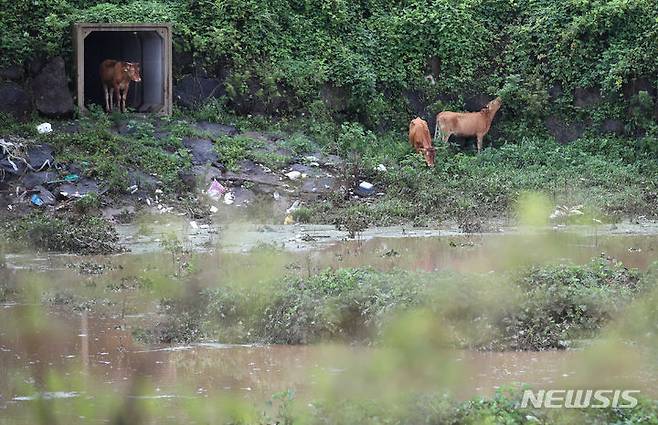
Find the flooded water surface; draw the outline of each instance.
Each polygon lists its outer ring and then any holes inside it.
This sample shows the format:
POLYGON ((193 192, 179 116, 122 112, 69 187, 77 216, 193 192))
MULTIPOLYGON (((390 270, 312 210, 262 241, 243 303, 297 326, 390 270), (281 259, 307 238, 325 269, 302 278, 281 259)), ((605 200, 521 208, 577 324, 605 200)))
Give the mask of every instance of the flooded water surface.
MULTIPOLYGON (((0 410, 18 416, 31 403, 48 400, 98 399, 104 392, 162 401, 214 397, 226 395, 261 404, 277 392, 294 390, 296 397, 312 400, 316 390, 329 382, 351 382, 387 351, 385 347, 334 345, 231 345, 218 340, 174 345, 150 345, 137 341, 132 333, 143 324, 158 323, 160 299, 181 289, 154 276, 193 271, 191 284, 204 287, 237 281, 256 283, 288 274, 309 275, 328 268, 369 266, 381 270, 488 272, 547 262, 585 263, 602 254, 623 262, 625 266, 645 270, 658 258, 658 236, 654 234, 626 234, 555 231, 529 235, 510 233, 465 236, 454 232, 396 230, 376 232, 359 240, 342 240, 335 232, 323 227, 289 229, 252 227, 250 231, 231 231, 207 232, 193 240, 183 237, 180 252, 171 252, 160 243, 163 233, 147 237, 123 235, 134 252, 112 256, 83 258, 65 255, 5 254, 5 292, 0 294, 0 394, 0 410)), ((621 365, 614 361, 588 369, 590 350, 491 353, 450 350, 422 366, 446 378, 430 382, 414 379, 413 386, 449 393, 461 399, 490 395, 498 388, 518 382, 547 388, 565 386, 630 386, 658 396, 656 363, 635 348, 624 348, 624 357, 635 360, 621 365)))

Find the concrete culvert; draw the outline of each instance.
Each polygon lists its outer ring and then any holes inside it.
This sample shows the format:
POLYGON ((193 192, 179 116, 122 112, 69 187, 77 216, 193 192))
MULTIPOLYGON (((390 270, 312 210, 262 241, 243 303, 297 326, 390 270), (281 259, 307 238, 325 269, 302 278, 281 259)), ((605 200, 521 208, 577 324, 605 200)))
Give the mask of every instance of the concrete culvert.
POLYGON ((107 59, 129 62, 139 63, 141 70, 141 83, 130 82, 126 105, 135 112, 170 114, 172 106, 172 66, 171 62, 172 52, 172 36, 170 24, 111 24, 77 23, 74 28, 76 54, 77 84, 78 106, 83 113, 92 105, 105 106, 105 97, 99 73, 100 64, 107 59))

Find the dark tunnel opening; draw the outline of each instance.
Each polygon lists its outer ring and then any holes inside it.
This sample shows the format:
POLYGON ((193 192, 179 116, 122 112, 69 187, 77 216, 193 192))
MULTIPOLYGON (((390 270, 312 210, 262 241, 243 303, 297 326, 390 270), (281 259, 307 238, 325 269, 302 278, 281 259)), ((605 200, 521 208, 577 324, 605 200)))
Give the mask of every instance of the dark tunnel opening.
POLYGON ((140 62, 142 82, 137 83, 131 81, 128 93, 126 105, 138 112, 157 112, 165 108, 165 43, 162 37, 155 31, 92 31, 84 40, 84 103, 86 107, 93 105, 105 106, 105 96, 99 73, 100 65, 105 59, 111 59, 128 62, 140 62))

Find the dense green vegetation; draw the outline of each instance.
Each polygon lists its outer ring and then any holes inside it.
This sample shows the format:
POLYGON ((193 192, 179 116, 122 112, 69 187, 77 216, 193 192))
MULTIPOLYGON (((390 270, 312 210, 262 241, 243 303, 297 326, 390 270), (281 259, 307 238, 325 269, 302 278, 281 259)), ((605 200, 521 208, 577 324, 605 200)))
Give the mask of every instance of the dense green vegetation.
POLYGON ((277 396, 276 400, 283 398, 284 402, 272 419, 284 424, 294 424, 298 423, 319 424, 331 423, 342 424, 391 424, 408 425, 421 423, 454 425, 471 424, 526 424, 531 423, 554 424, 580 424, 587 425, 616 423, 621 424, 657 423, 658 408, 655 402, 644 399, 633 409, 574 409, 570 411, 562 409, 548 409, 520 408, 522 391, 512 389, 501 389, 491 398, 477 398, 463 402, 458 402, 452 399, 435 395, 420 397, 385 408, 366 402, 357 403, 350 401, 325 406, 322 402, 314 403, 312 410, 295 409, 298 402, 285 400, 285 394, 277 396))
MULTIPOLYGON (((94 112, 82 122, 81 133, 42 138, 56 145, 59 161, 85 164, 85 173, 102 179, 113 193, 123 193, 129 180, 128 173, 137 170, 156 177, 167 194, 181 193, 190 188, 179 179, 190 167, 189 155, 181 144, 181 136, 194 134, 190 121, 199 120, 234 124, 242 130, 278 131, 293 144, 293 156, 285 157, 258 149, 258 141, 243 136, 215 138, 216 149, 224 166, 233 170, 246 157, 276 170, 312 148, 343 156, 348 161, 340 176, 349 190, 362 180, 372 181, 383 196, 369 202, 355 202, 349 192, 337 192, 325 202, 298 211, 297 219, 335 223, 353 232, 368 225, 404 222, 427 224, 446 219, 456 220, 466 232, 481 230, 488 219, 504 217, 525 190, 541 191, 556 204, 585 205, 587 219, 614 220, 630 216, 654 216, 658 208, 658 153, 656 117, 656 70, 658 66, 658 10, 652 0, 585 0, 516 2, 512 0, 348 1, 284 0, 264 1, 204 0, 185 2, 146 0, 86 1, 56 0, 32 2, 5 2, 0 18, 2 62, 28 64, 46 56, 61 55, 72 65, 71 25, 75 22, 173 22, 175 31, 175 73, 177 77, 201 67, 221 81, 223 95, 191 111, 177 110, 174 120, 164 124, 170 133, 165 139, 153 137, 163 122, 131 121, 132 130, 118 135, 109 128, 123 119, 94 112), (439 147, 436 169, 428 170, 410 150, 404 134, 410 116, 418 114, 429 119, 442 108, 478 108, 494 94, 504 97, 504 105, 487 139, 497 148, 473 158, 468 145, 439 147), (545 121, 554 117, 561 127, 576 125, 585 129, 578 141, 567 146, 558 145, 548 133, 545 121), (613 120, 620 135, 604 134, 602 125, 613 120), (382 163, 389 171, 374 171, 382 163)), ((3 128, 3 132, 34 133, 3 128)))
POLYGON ((463 100, 477 94, 502 94, 506 103, 498 139, 513 142, 520 133, 537 127, 539 119, 558 112, 572 120, 624 119, 630 130, 651 127, 652 108, 632 91, 623 91, 634 78, 645 77, 655 90, 658 49, 658 13, 652 0, 582 0, 552 1, 474 0, 391 1, 379 0, 348 1, 286 0, 202 0, 191 2, 144 0, 84 1, 68 0, 21 2, 2 1, 0 45, 5 63, 25 63, 41 56, 62 55, 70 61, 72 49, 70 31, 73 22, 174 22, 177 73, 190 71, 194 63, 205 66, 211 75, 222 76, 230 105, 239 112, 284 115, 305 113, 322 122, 328 118, 356 120, 371 128, 403 128, 412 113, 434 114, 443 106, 462 107, 463 100), (599 89, 603 97, 585 105, 572 103, 575 87, 599 89), (436 85, 424 78, 432 73, 436 85))
MULTIPOLYGON (((4 239, 14 242, 13 250, 23 249, 40 252, 50 251, 88 255, 93 254, 111 254, 121 251, 116 230, 111 224, 102 218, 94 215, 73 215, 61 214, 52 216, 36 213, 32 213, 25 216, 6 221, 0 225, 0 236, 4 239)), ((77 202, 85 202, 88 197, 83 197, 77 202)))
POLYGON ((618 318, 627 304, 655 285, 655 276, 627 269, 620 263, 601 257, 584 266, 568 265, 543 266, 512 273, 496 275, 463 275, 452 273, 415 273, 399 271, 385 273, 367 269, 343 269, 328 271, 306 278, 287 278, 269 285, 226 285, 204 289, 196 288, 180 297, 163 300, 162 307, 168 318, 153 329, 138 332, 139 337, 164 342, 187 342, 205 338, 227 342, 312 343, 331 340, 342 341, 378 342, 387 332, 388 327, 408 311, 427 311, 433 323, 441 328, 439 335, 445 345, 492 350, 507 349, 536 350, 568 347, 581 338, 592 338, 613 319, 618 318))
POLYGON ((409 222, 424 225, 436 220, 455 219, 465 231, 479 231, 487 227, 481 225, 493 218, 506 218, 524 191, 542 192, 553 204, 574 206, 584 204, 587 214, 581 218, 581 222, 591 224, 593 218, 601 221, 616 220, 629 216, 654 216, 658 206, 658 169, 653 139, 647 138, 641 141, 630 141, 614 138, 589 137, 567 145, 560 145, 552 141, 531 136, 516 144, 508 144, 476 156, 469 155, 449 149, 438 149, 435 169, 427 169, 419 156, 410 156, 403 139, 373 139, 371 143, 361 142, 367 151, 357 163, 355 178, 372 181, 385 195, 372 203, 356 202, 349 197, 337 196, 313 207, 312 220, 347 224, 360 216, 364 225, 409 222), (375 167, 379 162, 388 166, 387 172, 378 172, 375 167))

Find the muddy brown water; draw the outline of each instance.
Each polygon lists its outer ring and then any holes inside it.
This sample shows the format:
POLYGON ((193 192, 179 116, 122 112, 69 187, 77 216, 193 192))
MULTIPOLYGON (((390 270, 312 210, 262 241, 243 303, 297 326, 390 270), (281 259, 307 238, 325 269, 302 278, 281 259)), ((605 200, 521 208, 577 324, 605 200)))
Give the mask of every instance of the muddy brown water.
MULTIPOLYGON (((112 313, 78 312, 65 308, 6 303, 0 306, 0 408, 18 412, 44 390, 54 370, 63 376, 60 390, 45 395, 54 398, 94 398, 96 390, 164 400, 190 397, 199 398, 228 394, 255 402, 267 400, 276 392, 294 389, 300 398, 312 398, 327 381, 349 382, 374 358, 383 355, 383 348, 331 346, 230 345, 214 342, 175 346, 147 346, 134 341, 131 330, 137 322, 155 320, 157 297, 120 296, 114 301, 112 313), (146 383, 143 390, 136 391, 136 379, 146 383), (116 302, 129 304, 118 315, 116 302)), ((570 260, 581 264, 604 252, 631 267, 645 269, 658 259, 658 236, 656 232, 606 231, 547 231, 529 234, 516 232, 466 236, 450 230, 413 230, 397 228, 371 232, 358 240, 342 240, 345 235, 325 227, 290 228, 250 226, 195 234, 199 242, 189 235, 182 238, 188 248, 203 247, 191 261, 197 274, 195 279, 211 286, 230 280, 242 279, 256 282, 292 272, 304 275, 327 268, 369 266, 382 270, 403 269, 422 271, 450 270, 460 272, 501 270, 528 264, 570 260)), ((446 376, 439 382, 413 382, 418 386, 448 392, 461 399, 492 394, 497 388, 519 382, 542 388, 579 387, 636 387, 652 397, 658 395, 658 372, 655 360, 628 346, 605 357, 592 360, 591 350, 489 353, 452 351, 420 366, 433 371, 427 376, 446 376)), ((35 279, 39 281, 37 292, 50 290, 75 294, 81 297, 103 294, 109 281, 162 268, 176 268, 170 254, 157 248, 164 232, 125 237, 135 252, 115 256, 82 258, 65 255, 5 254, 5 261, 11 282, 18 285, 35 279), (101 275, 79 273, 77 267, 83 260, 108 266, 101 275)))
MULTIPOLYGON (((360 372, 359 368, 382 355, 384 348, 333 346, 237 345, 210 342, 175 346, 145 346, 135 342, 126 327, 124 319, 98 317, 88 313, 72 314, 52 309, 45 314, 48 325, 41 329, 27 329, 21 326, 5 326, 28 320, 30 306, 3 305, 0 311, 0 408, 19 410, 21 405, 34 401, 53 370, 67 377, 75 377, 58 392, 48 393, 52 398, 94 397, 96 392, 108 391, 129 396, 158 399, 218 397, 226 394, 260 404, 279 391, 294 390, 298 397, 310 400, 316 393, 318 384, 329 378, 348 386, 360 372), (136 377, 147 381, 146 389, 138 392, 134 389, 136 377)), ((586 351, 508 352, 485 352, 451 351, 440 354, 421 367, 422 374, 426 371, 431 382, 423 382, 416 377, 412 386, 448 393, 459 399, 492 395, 498 388, 518 383, 526 384, 539 388, 638 388, 647 396, 658 396, 658 369, 636 351, 615 352, 627 361, 607 361, 592 368, 586 351)))

